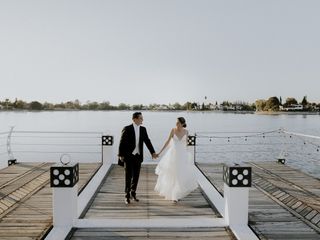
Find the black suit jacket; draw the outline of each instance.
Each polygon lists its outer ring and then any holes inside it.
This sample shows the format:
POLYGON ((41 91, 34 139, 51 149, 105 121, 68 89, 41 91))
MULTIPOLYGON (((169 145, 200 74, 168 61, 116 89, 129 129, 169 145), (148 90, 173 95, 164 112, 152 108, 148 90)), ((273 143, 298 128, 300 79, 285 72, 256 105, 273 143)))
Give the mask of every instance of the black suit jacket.
MULTIPOLYGON (((118 156, 120 157, 124 157, 124 161, 126 161, 131 155, 135 148, 136 144, 135 133, 133 124, 126 126, 122 131, 120 140, 118 156)), ((139 148, 140 153, 140 157, 141 163, 143 160, 143 143, 145 143, 151 154, 155 153, 155 151, 149 138, 145 127, 141 126, 140 125, 139 148)))

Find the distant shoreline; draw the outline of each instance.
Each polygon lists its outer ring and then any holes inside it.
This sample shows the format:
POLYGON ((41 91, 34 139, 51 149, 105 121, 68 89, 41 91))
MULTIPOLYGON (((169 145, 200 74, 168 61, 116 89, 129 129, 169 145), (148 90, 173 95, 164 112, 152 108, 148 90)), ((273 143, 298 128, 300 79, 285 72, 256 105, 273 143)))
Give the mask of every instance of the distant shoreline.
POLYGON ((267 111, 256 111, 255 114, 260 115, 320 115, 320 112, 316 112, 300 111, 279 111, 275 112, 274 110, 274 112, 270 111, 271 112, 267 111))
POLYGON ((214 110, 146 110, 148 109, 142 110, 130 110, 132 109, 121 110, 117 109, 113 110, 98 110, 76 109, 62 109, 40 110, 8 110, 0 109, 0 113, 3 112, 71 112, 75 111, 79 112, 84 111, 90 111, 94 112, 101 111, 129 111, 156 112, 191 112, 212 113, 222 113, 231 114, 229 113, 236 114, 247 114, 268 115, 320 115, 320 112, 294 111, 262 111, 236 111, 228 110, 230 111, 214 110))

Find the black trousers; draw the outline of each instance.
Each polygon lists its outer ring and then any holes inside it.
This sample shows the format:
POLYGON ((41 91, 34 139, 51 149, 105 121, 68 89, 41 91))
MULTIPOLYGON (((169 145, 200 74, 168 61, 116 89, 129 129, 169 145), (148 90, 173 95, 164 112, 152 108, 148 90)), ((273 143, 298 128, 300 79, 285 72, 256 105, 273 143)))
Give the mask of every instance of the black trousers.
POLYGON ((135 196, 139 178, 141 166, 141 159, 139 155, 132 155, 126 159, 125 160, 124 166, 125 174, 125 193, 126 193, 125 197, 129 198, 131 192, 131 195, 135 196))

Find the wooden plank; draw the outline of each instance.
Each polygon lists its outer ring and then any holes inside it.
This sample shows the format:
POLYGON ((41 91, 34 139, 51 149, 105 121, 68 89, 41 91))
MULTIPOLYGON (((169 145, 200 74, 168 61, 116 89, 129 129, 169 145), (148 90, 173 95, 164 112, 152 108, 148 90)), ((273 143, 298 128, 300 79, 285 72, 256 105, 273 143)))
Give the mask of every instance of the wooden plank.
POLYGON ((146 229, 142 228, 136 229, 105 229, 102 228, 98 229, 79 229, 76 231, 71 239, 73 240, 78 239, 171 239, 217 239, 224 240, 228 239, 232 240, 236 239, 233 235, 229 233, 228 229, 224 228, 185 228, 163 229, 151 229, 153 228, 146 229))

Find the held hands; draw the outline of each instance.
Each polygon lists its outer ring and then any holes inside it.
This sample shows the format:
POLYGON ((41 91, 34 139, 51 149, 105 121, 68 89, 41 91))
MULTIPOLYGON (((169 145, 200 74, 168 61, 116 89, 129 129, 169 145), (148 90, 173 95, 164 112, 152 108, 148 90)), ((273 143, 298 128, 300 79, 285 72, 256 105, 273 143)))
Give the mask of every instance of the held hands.
POLYGON ((154 159, 154 160, 158 158, 159 156, 159 154, 155 153, 152 154, 152 159, 154 159))

